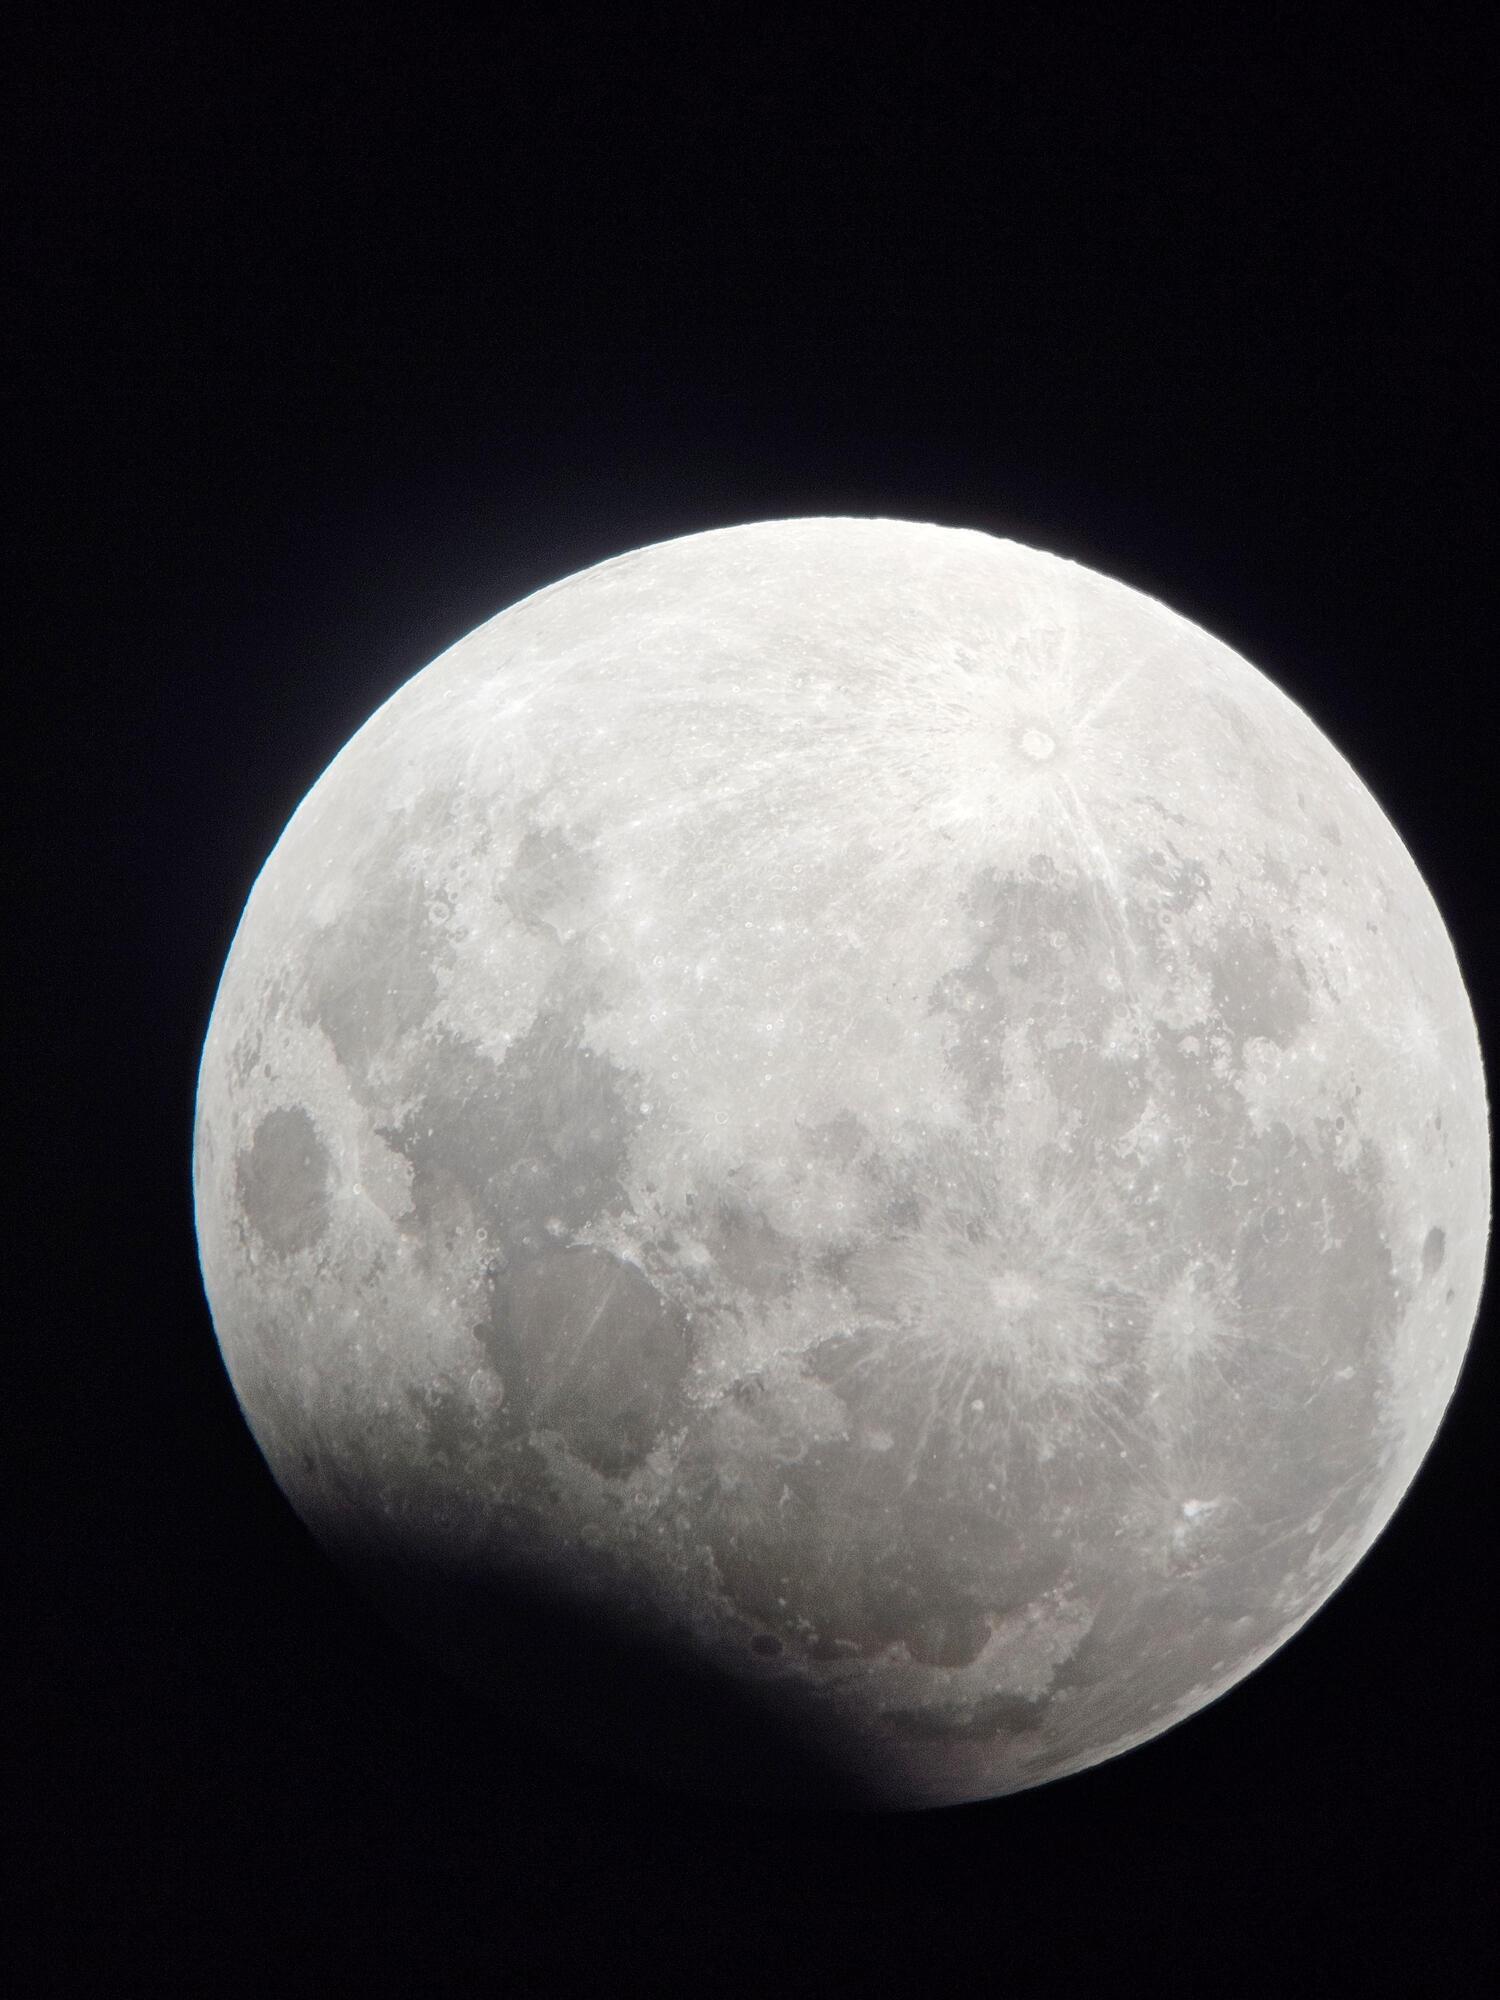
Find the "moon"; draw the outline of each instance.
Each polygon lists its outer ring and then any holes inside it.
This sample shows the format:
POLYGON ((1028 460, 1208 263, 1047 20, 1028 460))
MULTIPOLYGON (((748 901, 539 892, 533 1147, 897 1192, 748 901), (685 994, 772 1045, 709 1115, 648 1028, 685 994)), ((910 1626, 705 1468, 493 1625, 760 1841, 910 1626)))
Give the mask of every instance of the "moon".
POLYGON ((792 519, 695 534, 608 560, 508 608, 419 672, 358 731, 303 800, 254 884, 223 973, 201 1057, 193 1167, 201 1269, 229 1379, 276 1481, 317 1538, 429 1652, 513 1714, 659 1783, 710 1795, 921 1808, 987 1798, 1056 1780, 1142 1743, 1211 1702, 1279 1648, 1349 1575, 1399 1505, 1453 1392, 1480 1295, 1489 1221, 1488 1112, 1476 1025, 1445 924, 1400 838, 1352 768, 1299 707, 1243 658, 1156 601, 1072 562, 978 532, 884 519, 792 519))

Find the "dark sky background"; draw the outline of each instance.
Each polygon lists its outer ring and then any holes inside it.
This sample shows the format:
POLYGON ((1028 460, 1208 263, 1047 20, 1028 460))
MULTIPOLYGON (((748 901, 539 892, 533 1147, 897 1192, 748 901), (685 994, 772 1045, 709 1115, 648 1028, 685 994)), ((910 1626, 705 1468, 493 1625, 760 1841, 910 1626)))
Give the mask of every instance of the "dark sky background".
POLYGON ((331 1570, 279 1496, 234 1405, 198 1282, 187 1179, 195 1066, 219 971, 251 880, 305 789, 379 700, 487 615, 577 568, 652 540, 771 515, 877 513, 977 526, 1072 556, 1162 598, 1262 666, 1334 738, 1395 821, 1442 907, 1494 1051, 1494 498, 1495 181, 1485 152, 1496 81, 1476 43, 1416 8, 1326 31, 1298 7, 1164 31, 1156 8, 1003 6, 979 14, 703 3, 689 10, 508 5, 480 30, 356 9, 120 10, 102 30, 57 7, 9 16, 12 285, 24 341, 5 394, 28 439, 4 494, 18 570, 12 839, 38 923, 17 975, 29 1022, 11 1045, 11 1111, 26 1184, 10 1236, 21 1388, 6 1397, 7 1731, 20 1755, 4 1942, 21 1994, 144 1991, 673 1992, 1476 1992, 1494 1955, 1493 1340, 1484 1327, 1446 1424, 1402 1511, 1355 1577, 1282 1654, 1194 1722, 1096 1771, 1024 1797, 930 1815, 799 1820, 691 1804, 582 1766, 433 1676, 331 1570))

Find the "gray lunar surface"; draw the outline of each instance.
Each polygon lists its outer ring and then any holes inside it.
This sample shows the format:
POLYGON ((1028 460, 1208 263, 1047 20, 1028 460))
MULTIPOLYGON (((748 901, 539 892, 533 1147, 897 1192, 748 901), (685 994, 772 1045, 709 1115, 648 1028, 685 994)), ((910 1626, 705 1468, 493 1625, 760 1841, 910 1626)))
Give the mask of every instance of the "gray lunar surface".
POLYGON ((202 1056, 195 1147, 197 1223, 205 1284, 232 1385, 276 1479, 313 1532, 436 1654, 501 1703, 527 1700, 570 1664, 605 1753, 693 1789, 724 1787, 741 1717, 761 1764, 897 1807, 980 1799, 1076 1772, 1185 1718, 1266 1659, 1344 1580, 1396 1508, 1452 1393, 1479 1298, 1489 1217, 1487 1107, 1475 1024, 1445 925, 1401 840, 1349 765, 1298 707, 1237 654, 1152 600, 1075 564, 975 532, 886 520, 804 519, 704 533, 624 555, 541 591, 479 628, 402 687, 347 744, 300 806, 254 885, 224 972, 202 1056), (612 1646, 700 1718, 696 1740, 616 1703, 612 1646))

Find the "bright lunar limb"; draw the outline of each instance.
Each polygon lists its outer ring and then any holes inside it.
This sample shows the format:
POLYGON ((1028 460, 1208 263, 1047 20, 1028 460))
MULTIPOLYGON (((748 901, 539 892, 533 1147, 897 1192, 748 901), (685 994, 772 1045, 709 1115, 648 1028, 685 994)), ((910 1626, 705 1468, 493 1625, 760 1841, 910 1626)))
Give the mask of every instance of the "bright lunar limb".
POLYGON ((1445 926, 1403 843, 1351 768, 1298 707, 1241 657, 1156 602, 1073 563, 980 533, 890 520, 805 519, 703 533, 624 555, 541 591, 481 627, 408 682, 348 743, 298 809, 253 888, 224 972, 202 1056, 194 1158, 200 1255, 220 1345, 239 1401, 276 1478, 316 1535, 475 1685, 671 1785, 908 1807, 974 1800, 1072 1774, 1186 1718, 1268 1657, 1345 1579, 1398 1505, 1452 1394, 1480 1294, 1489 1212, 1487 1106, 1475 1024, 1445 926))

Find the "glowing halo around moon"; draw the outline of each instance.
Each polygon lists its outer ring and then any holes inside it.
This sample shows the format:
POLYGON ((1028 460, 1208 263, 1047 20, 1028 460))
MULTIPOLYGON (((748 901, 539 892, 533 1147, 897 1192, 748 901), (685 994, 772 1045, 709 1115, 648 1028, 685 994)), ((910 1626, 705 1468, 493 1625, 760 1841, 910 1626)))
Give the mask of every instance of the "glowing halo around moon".
POLYGON ((1451 1397, 1480 1295, 1489 1217, 1487 1103, 1475 1024, 1445 925, 1402 842, 1353 771, 1302 711, 1242 658, 1151 599, 1072 563, 975 532, 885 520, 809 519, 697 534, 600 563, 509 608, 416 675, 350 740, 300 806, 254 885, 224 971, 202 1057, 195 1145, 196 1216, 206 1289, 231 1382, 274 1475, 311 1529, 433 1653, 503 1704, 528 1704, 577 1669, 549 1724, 669 1785, 739 1793, 909 1806, 985 1798, 1081 1770, 1182 1720, 1266 1659, 1346 1578, 1399 1504, 1451 1397))

